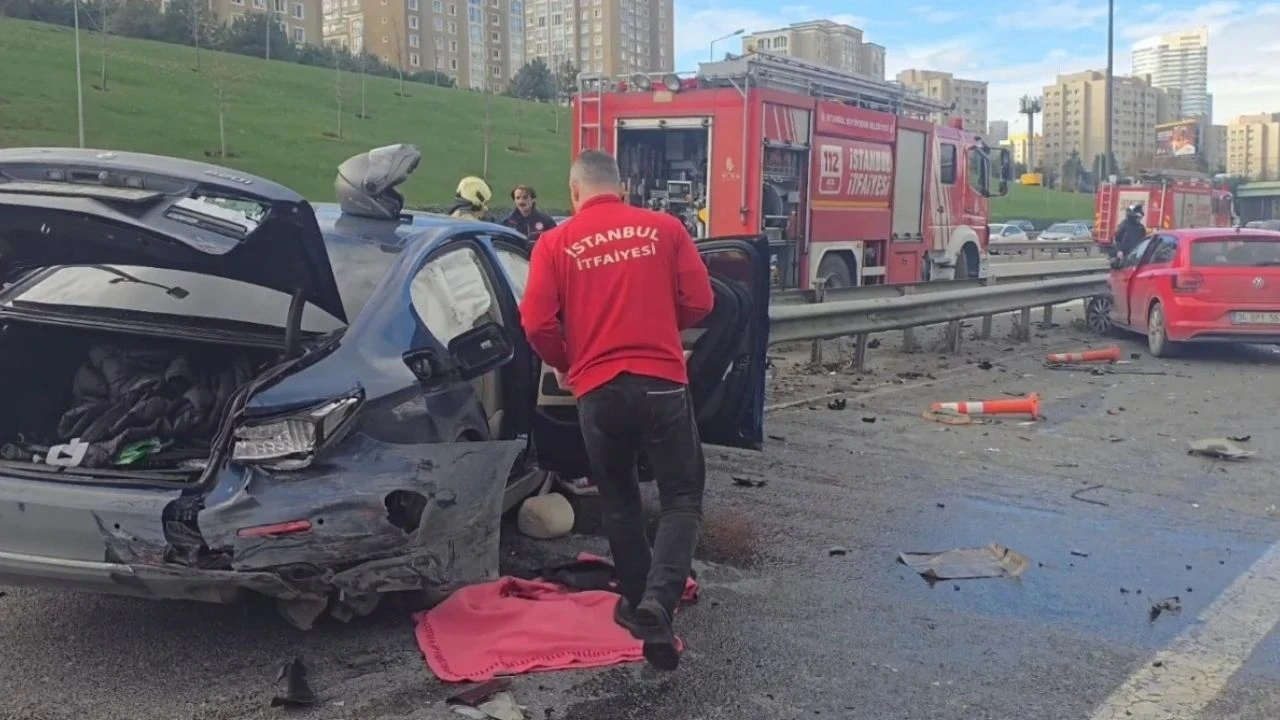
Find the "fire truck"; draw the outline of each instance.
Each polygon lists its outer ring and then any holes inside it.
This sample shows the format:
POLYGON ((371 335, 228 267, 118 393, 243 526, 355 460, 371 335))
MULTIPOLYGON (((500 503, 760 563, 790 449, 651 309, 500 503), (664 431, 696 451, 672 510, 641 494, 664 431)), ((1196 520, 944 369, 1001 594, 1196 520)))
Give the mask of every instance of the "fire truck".
POLYGON ((1207 227, 1231 227, 1235 222, 1232 193, 1225 185, 1217 185, 1208 176, 1192 171, 1170 170, 1147 171, 1136 177, 1100 184, 1095 196, 1094 240, 1102 245, 1111 245, 1117 228, 1124 219, 1126 208, 1135 203, 1142 203, 1144 210, 1144 223, 1149 230, 1207 227))
POLYGON ((635 75, 621 80, 582 74, 572 105, 576 133, 572 156, 593 148, 617 157, 630 202, 678 214, 695 237, 766 235, 771 243, 776 283, 783 288, 811 288, 819 278, 831 287, 987 276, 988 198, 1006 194, 1013 168, 1007 149, 993 149, 957 124, 938 126, 927 118, 952 109, 893 82, 883 81, 760 51, 701 65, 696 74, 635 75))

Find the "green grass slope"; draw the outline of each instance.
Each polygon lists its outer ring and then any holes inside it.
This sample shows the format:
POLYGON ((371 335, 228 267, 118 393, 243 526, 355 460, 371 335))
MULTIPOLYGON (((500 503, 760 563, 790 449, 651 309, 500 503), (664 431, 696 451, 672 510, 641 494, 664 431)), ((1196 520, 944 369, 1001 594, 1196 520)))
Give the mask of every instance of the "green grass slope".
POLYGON ((1035 186, 1025 186, 1014 183, 1009 186, 1009 194, 1002 198, 992 198, 990 205, 991 222, 1018 219, 1030 220, 1040 228, 1060 221, 1091 219, 1094 215, 1094 198, 1092 194, 1066 192, 1035 186))
MULTIPOLYGON (((340 161, 375 146, 404 142, 416 143, 424 154, 423 163, 403 189, 411 206, 447 205, 459 177, 483 172, 485 97, 476 93, 405 83, 406 97, 399 97, 397 81, 369 76, 365 81, 365 105, 370 117, 361 120, 360 75, 342 72, 342 136, 338 139, 337 74, 332 70, 203 51, 199 73, 193 48, 112 36, 107 45, 108 91, 100 91, 101 35, 81 33, 87 146, 148 152, 206 160, 274 179, 319 202, 332 199, 332 181, 340 161), (228 159, 208 158, 220 148, 217 92, 220 80, 224 89, 228 159)), ((0 146, 77 145, 73 32, 57 26, 0 18, 0 146)), ((566 181, 571 133, 567 109, 490 96, 489 178, 503 206, 508 188, 520 182, 535 184, 545 209, 568 208, 566 181)), ((991 201, 993 219, 1029 218, 1038 224, 1092 216, 1092 196, 1013 184, 1007 197, 991 201)))
MULTIPOLYGON (((448 205, 459 177, 484 170, 484 95, 405 82, 406 97, 399 97, 397 81, 369 76, 364 82, 368 119, 361 119, 360 75, 342 73, 342 136, 338 139, 337 76, 336 71, 201 50, 201 72, 195 71, 195 49, 113 36, 108 39, 108 92, 95 89, 101 74, 101 35, 81 32, 86 146, 172 155, 230 166, 281 182, 315 201, 331 201, 336 170, 342 160, 375 146, 404 142, 415 143, 423 152, 422 164, 402 189, 410 205, 448 205), (206 157, 220 148, 216 84, 220 77, 224 88, 228 159, 206 157)), ((77 145, 74 34, 69 29, 0 17, 0 147, 77 145)), ((490 96, 491 130, 488 177, 502 205, 511 185, 533 183, 545 208, 567 208, 567 173, 571 132, 566 109, 490 96), (554 133, 557 112, 561 113, 559 133, 554 133)))

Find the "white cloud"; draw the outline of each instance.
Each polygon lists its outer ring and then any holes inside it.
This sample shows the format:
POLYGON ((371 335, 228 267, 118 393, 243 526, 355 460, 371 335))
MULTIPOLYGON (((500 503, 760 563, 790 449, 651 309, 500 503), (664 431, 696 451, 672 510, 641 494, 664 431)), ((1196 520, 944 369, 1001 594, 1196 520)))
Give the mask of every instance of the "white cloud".
POLYGON ((995 24, 1001 28, 1053 30, 1074 30, 1096 27, 1101 23, 1105 24, 1107 13, 1107 2, 1070 0, 1065 2, 1042 1, 1021 3, 996 15, 995 24))
POLYGON ((915 7, 912 14, 914 18, 933 24, 938 24, 950 22, 964 17, 965 13, 957 10, 946 10, 931 6, 926 6, 915 7))

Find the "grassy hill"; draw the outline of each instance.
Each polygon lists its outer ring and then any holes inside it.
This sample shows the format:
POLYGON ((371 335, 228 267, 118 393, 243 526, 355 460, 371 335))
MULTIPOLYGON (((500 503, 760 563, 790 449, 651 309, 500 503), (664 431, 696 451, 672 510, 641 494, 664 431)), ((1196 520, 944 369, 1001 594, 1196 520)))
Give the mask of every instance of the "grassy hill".
MULTIPOLYGON (((108 41, 108 92, 97 91, 101 69, 101 35, 81 31, 86 143, 89 147, 149 152, 204 160, 220 148, 216 84, 223 82, 228 158, 209 160, 276 180, 315 200, 331 200, 336 167, 346 158, 379 145, 411 141, 423 151, 423 163, 402 189, 411 205, 447 205, 460 176, 483 172, 485 95, 405 82, 406 97, 399 97, 397 81, 371 77, 365 79, 365 102, 369 118, 361 120, 361 76, 350 72, 342 73, 342 135, 338 139, 337 76, 336 71, 202 50, 200 72, 196 72, 194 48, 112 36, 108 41)), ((77 145, 74 36, 70 29, 0 17, 0 146, 77 145)), ((501 202, 507 189, 520 182, 534 183, 546 208, 567 208, 567 171, 571 133, 567 109, 490 95, 491 134, 488 176, 501 202), (557 112, 561 113, 559 134, 554 133, 557 112)))
POLYGON ((1093 194, 1064 192, 1036 186, 1024 186, 1016 183, 1010 185, 1008 195, 1002 198, 993 198, 991 202, 991 218, 993 222, 1016 219, 1032 220, 1039 228, 1061 221, 1094 218, 1093 194))
MULTIPOLYGON (((484 171, 484 119, 487 100, 492 124, 488 176, 502 205, 507 188, 522 182, 535 184, 545 209, 568 208, 566 180, 571 134, 567 109, 411 83, 405 83, 406 97, 399 97, 397 81, 369 76, 365 80, 366 119, 361 119, 361 76, 345 70, 341 75, 341 138, 338 134, 338 74, 331 70, 202 50, 199 73, 193 48, 112 36, 107 44, 108 92, 96 89, 101 74, 101 35, 81 33, 87 146, 140 151, 210 160, 280 181, 314 200, 331 200, 334 174, 340 161, 372 147, 401 142, 416 143, 424 154, 423 163, 403 189, 411 206, 447 204, 459 177, 484 171), (216 158, 220 147, 217 85, 223 86, 228 159, 216 158)), ((77 138, 73 32, 66 28, 0 17, 0 146, 76 145, 77 138)), ((1041 223, 1092 216, 1092 196, 1012 185, 1009 197, 992 200, 993 219, 1025 218, 1041 223)))

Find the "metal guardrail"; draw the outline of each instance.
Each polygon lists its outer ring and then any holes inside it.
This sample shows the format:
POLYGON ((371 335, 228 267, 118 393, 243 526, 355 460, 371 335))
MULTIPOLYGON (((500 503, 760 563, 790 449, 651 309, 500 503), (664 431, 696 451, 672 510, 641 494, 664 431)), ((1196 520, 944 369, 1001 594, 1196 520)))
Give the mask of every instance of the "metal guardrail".
POLYGON ((1061 270, 1047 269, 1043 272, 1021 273, 1007 276, 999 274, 999 265, 993 268, 996 273, 996 278, 940 281, 887 285, 867 285, 855 287, 830 288, 822 291, 820 300, 817 290, 797 290, 775 291, 770 296, 770 306, 808 305, 820 302, 833 302, 868 299, 904 297, 908 295, 929 294, 939 292, 988 287, 997 281, 1001 283, 1019 283, 1096 274, 1100 268, 1061 270))
POLYGON ((1033 239, 1027 241, 1007 242, 995 241, 988 244, 988 252, 995 255, 1002 256, 1009 254, 1021 254, 1026 253, 1030 258, 1034 259, 1038 253, 1042 255, 1047 255, 1050 259, 1065 256, 1069 257, 1082 250, 1086 256, 1096 254, 1099 250, 1098 245, 1093 241, 1065 241, 1037 240, 1033 239))
MULTIPOLYGON (((928 292, 904 294, 897 297, 872 297, 805 304, 770 304, 770 344, 858 336, 861 346, 869 334, 950 322, 1007 312, 1022 311, 1024 318, 1020 332, 1027 333, 1031 307, 1045 307, 1047 319, 1053 305, 1105 293, 1107 288, 1107 273, 1093 272, 1075 276, 980 286, 948 287, 928 292)), ((954 283, 935 283, 946 287, 954 283)))

